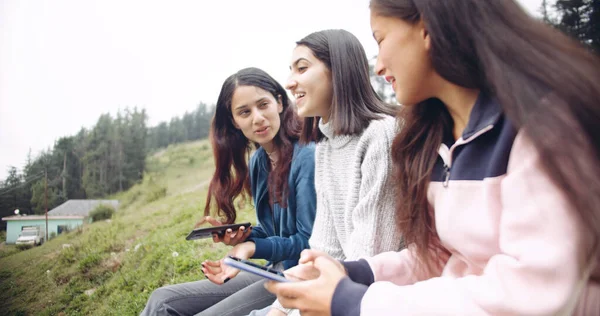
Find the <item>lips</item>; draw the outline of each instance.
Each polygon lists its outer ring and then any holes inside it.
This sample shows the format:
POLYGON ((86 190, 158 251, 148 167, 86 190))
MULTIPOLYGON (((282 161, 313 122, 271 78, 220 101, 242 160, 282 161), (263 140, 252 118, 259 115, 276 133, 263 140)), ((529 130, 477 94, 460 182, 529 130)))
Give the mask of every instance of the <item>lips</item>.
POLYGON ((298 105, 302 102, 304 97, 305 97, 306 94, 302 92, 297 92, 293 94, 296 101, 296 105, 298 105))
POLYGON ((390 82, 394 91, 395 91, 396 87, 395 83, 396 81, 394 77, 390 76, 386 76, 385 79, 389 84, 390 82))
POLYGON ((269 128, 268 126, 260 128, 256 130, 255 129, 255 134, 262 135, 266 134, 269 128))

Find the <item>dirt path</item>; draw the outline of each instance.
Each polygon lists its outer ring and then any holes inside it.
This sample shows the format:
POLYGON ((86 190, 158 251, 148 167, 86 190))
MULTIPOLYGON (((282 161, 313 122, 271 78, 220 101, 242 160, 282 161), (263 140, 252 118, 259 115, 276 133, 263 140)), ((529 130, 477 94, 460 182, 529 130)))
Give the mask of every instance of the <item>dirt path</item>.
POLYGON ((181 192, 177 195, 182 195, 188 193, 200 190, 207 186, 210 182, 210 179, 208 179, 196 185, 181 192))

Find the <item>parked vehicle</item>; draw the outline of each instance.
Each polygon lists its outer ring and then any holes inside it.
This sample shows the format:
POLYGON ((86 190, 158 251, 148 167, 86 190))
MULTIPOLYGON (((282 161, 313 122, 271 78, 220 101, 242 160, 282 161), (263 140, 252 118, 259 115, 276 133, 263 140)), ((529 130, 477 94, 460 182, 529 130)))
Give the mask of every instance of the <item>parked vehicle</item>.
POLYGON ((18 237, 16 241, 16 245, 30 245, 34 246, 36 245, 40 245, 44 242, 45 234, 45 230, 40 226, 33 226, 29 227, 23 227, 21 232, 18 237))

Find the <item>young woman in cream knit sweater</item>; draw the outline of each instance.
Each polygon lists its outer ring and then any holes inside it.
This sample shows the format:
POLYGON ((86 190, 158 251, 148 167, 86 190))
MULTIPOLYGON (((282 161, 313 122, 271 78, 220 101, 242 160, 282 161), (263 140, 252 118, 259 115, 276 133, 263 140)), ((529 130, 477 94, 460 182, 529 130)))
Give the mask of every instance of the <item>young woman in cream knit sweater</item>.
MULTIPOLYGON (((339 260, 353 260, 392 250, 397 251, 403 247, 402 237, 395 224, 395 192, 391 181, 391 166, 390 149, 397 130, 396 120, 393 116, 398 108, 383 103, 371 86, 367 59, 362 46, 355 36, 345 30, 326 30, 310 34, 299 41, 293 52, 290 66, 291 74, 286 87, 295 97, 299 116, 305 118, 301 141, 317 141, 315 153, 315 187, 317 194, 317 213, 309 243, 311 249, 321 250, 339 260)), ((268 315, 281 315, 292 313, 275 302, 268 315)), ((251 315, 266 315, 267 309, 251 313, 251 315)))

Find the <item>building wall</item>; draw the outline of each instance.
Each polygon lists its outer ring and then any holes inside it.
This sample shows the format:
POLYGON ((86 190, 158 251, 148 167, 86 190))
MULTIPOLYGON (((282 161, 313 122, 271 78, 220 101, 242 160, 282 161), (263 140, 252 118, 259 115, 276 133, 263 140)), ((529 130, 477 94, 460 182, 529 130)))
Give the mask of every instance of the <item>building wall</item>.
MULTIPOLYGON (((45 218, 41 220, 11 220, 7 221, 7 229, 6 244, 14 244, 19 236, 23 226, 36 226, 41 225, 43 229, 46 227, 46 223, 45 218)), ((52 232, 58 235, 58 226, 63 225, 68 226, 71 230, 83 224, 83 219, 51 219, 49 216, 48 221, 48 236, 49 238, 52 232)))

